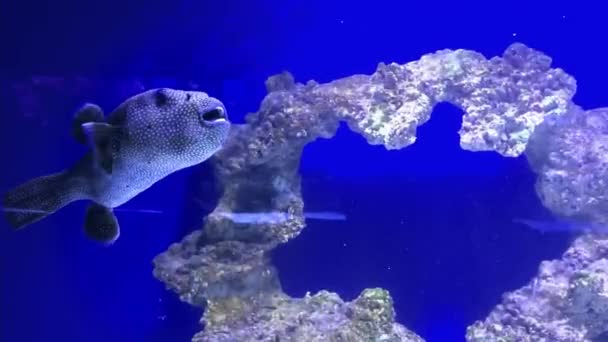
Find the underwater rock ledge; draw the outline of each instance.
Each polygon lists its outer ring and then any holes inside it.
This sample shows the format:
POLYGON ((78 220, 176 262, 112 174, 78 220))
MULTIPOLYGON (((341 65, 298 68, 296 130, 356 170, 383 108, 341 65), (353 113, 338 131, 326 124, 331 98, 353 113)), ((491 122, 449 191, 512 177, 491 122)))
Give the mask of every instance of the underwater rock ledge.
POLYGON ((336 342, 357 341, 422 342, 422 339, 395 322, 392 300, 387 291, 380 289, 366 289, 358 298, 347 304, 336 294, 325 291, 321 291, 314 295, 307 294, 304 298, 293 298, 278 292, 273 296, 254 297, 254 300, 246 302, 228 299, 210 304, 202 321, 206 329, 193 337, 193 342, 270 341, 285 341, 336 342))

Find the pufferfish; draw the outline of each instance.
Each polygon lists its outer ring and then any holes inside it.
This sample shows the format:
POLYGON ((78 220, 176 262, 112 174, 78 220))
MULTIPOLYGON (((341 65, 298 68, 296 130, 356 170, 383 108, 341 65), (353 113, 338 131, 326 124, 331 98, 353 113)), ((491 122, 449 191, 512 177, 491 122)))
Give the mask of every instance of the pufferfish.
POLYGON ((204 162, 220 149, 227 138, 231 125, 222 102, 202 92, 162 88, 148 90, 127 99, 105 118, 102 109, 96 105, 87 103, 77 111, 73 121, 72 133, 79 142, 89 146, 89 151, 77 162, 63 171, 33 179, 7 192, 3 199, 6 218, 15 229, 20 229, 53 213, 74 201, 90 200, 85 217, 84 232, 90 238, 106 245, 114 243, 120 235, 119 224, 113 210, 147 189, 163 178, 179 170, 204 162))

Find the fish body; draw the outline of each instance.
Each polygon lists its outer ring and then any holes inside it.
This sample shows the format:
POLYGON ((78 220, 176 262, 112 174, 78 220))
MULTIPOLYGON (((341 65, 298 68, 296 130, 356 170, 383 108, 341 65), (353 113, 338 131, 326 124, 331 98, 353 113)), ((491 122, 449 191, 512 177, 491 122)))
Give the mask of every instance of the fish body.
POLYGON ((129 98, 117 107, 106 119, 98 105, 86 104, 75 115, 72 132, 76 140, 89 146, 90 150, 74 165, 60 172, 34 179, 13 189, 6 194, 3 200, 3 207, 22 209, 4 212, 8 220, 17 230, 37 221, 76 200, 92 200, 87 212, 84 231, 93 239, 106 243, 114 242, 119 236, 118 222, 111 209, 122 205, 160 180, 177 171, 203 162, 220 149, 228 135, 230 125, 224 104, 202 92, 162 88, 149 90, 129 98))

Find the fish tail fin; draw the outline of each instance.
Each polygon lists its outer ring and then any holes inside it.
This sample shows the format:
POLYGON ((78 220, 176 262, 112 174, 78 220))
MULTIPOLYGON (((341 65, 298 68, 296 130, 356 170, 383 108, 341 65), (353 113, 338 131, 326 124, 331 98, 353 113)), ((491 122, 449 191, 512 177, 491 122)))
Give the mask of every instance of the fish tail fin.
POLYGON ((72 202, 81 198, 76 186, 71 181, 71 177, 67 171, 56 173, 32 179, 8 191, 4 196, 2 205, 7 221, 17 230, 37 221, 57 211, 72 202))

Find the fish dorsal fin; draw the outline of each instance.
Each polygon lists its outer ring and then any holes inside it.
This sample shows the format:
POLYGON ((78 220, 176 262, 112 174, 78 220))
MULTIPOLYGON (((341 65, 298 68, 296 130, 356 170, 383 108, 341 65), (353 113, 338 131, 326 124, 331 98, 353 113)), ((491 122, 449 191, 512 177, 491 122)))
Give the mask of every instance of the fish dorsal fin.
POLYGON ((105 120, 104 115, 102 110, 99 106, 90 103, 86 103, 78 110, 74 116, 72 126, 72 135, 79 143, 83 144, 87 144, 87 137, 82 127, 82 124, 92 122, 104 122, 105 120))
POLYGON ((113 152, 113 148, 112 143, 114 135, 118 129, 115 127, 107 123, 93 122, 89 122, 81 125, 84 133, 88 139, 88 145, 93 149, 94 160, 95 164, 109 174, 112 174, 113 152))

